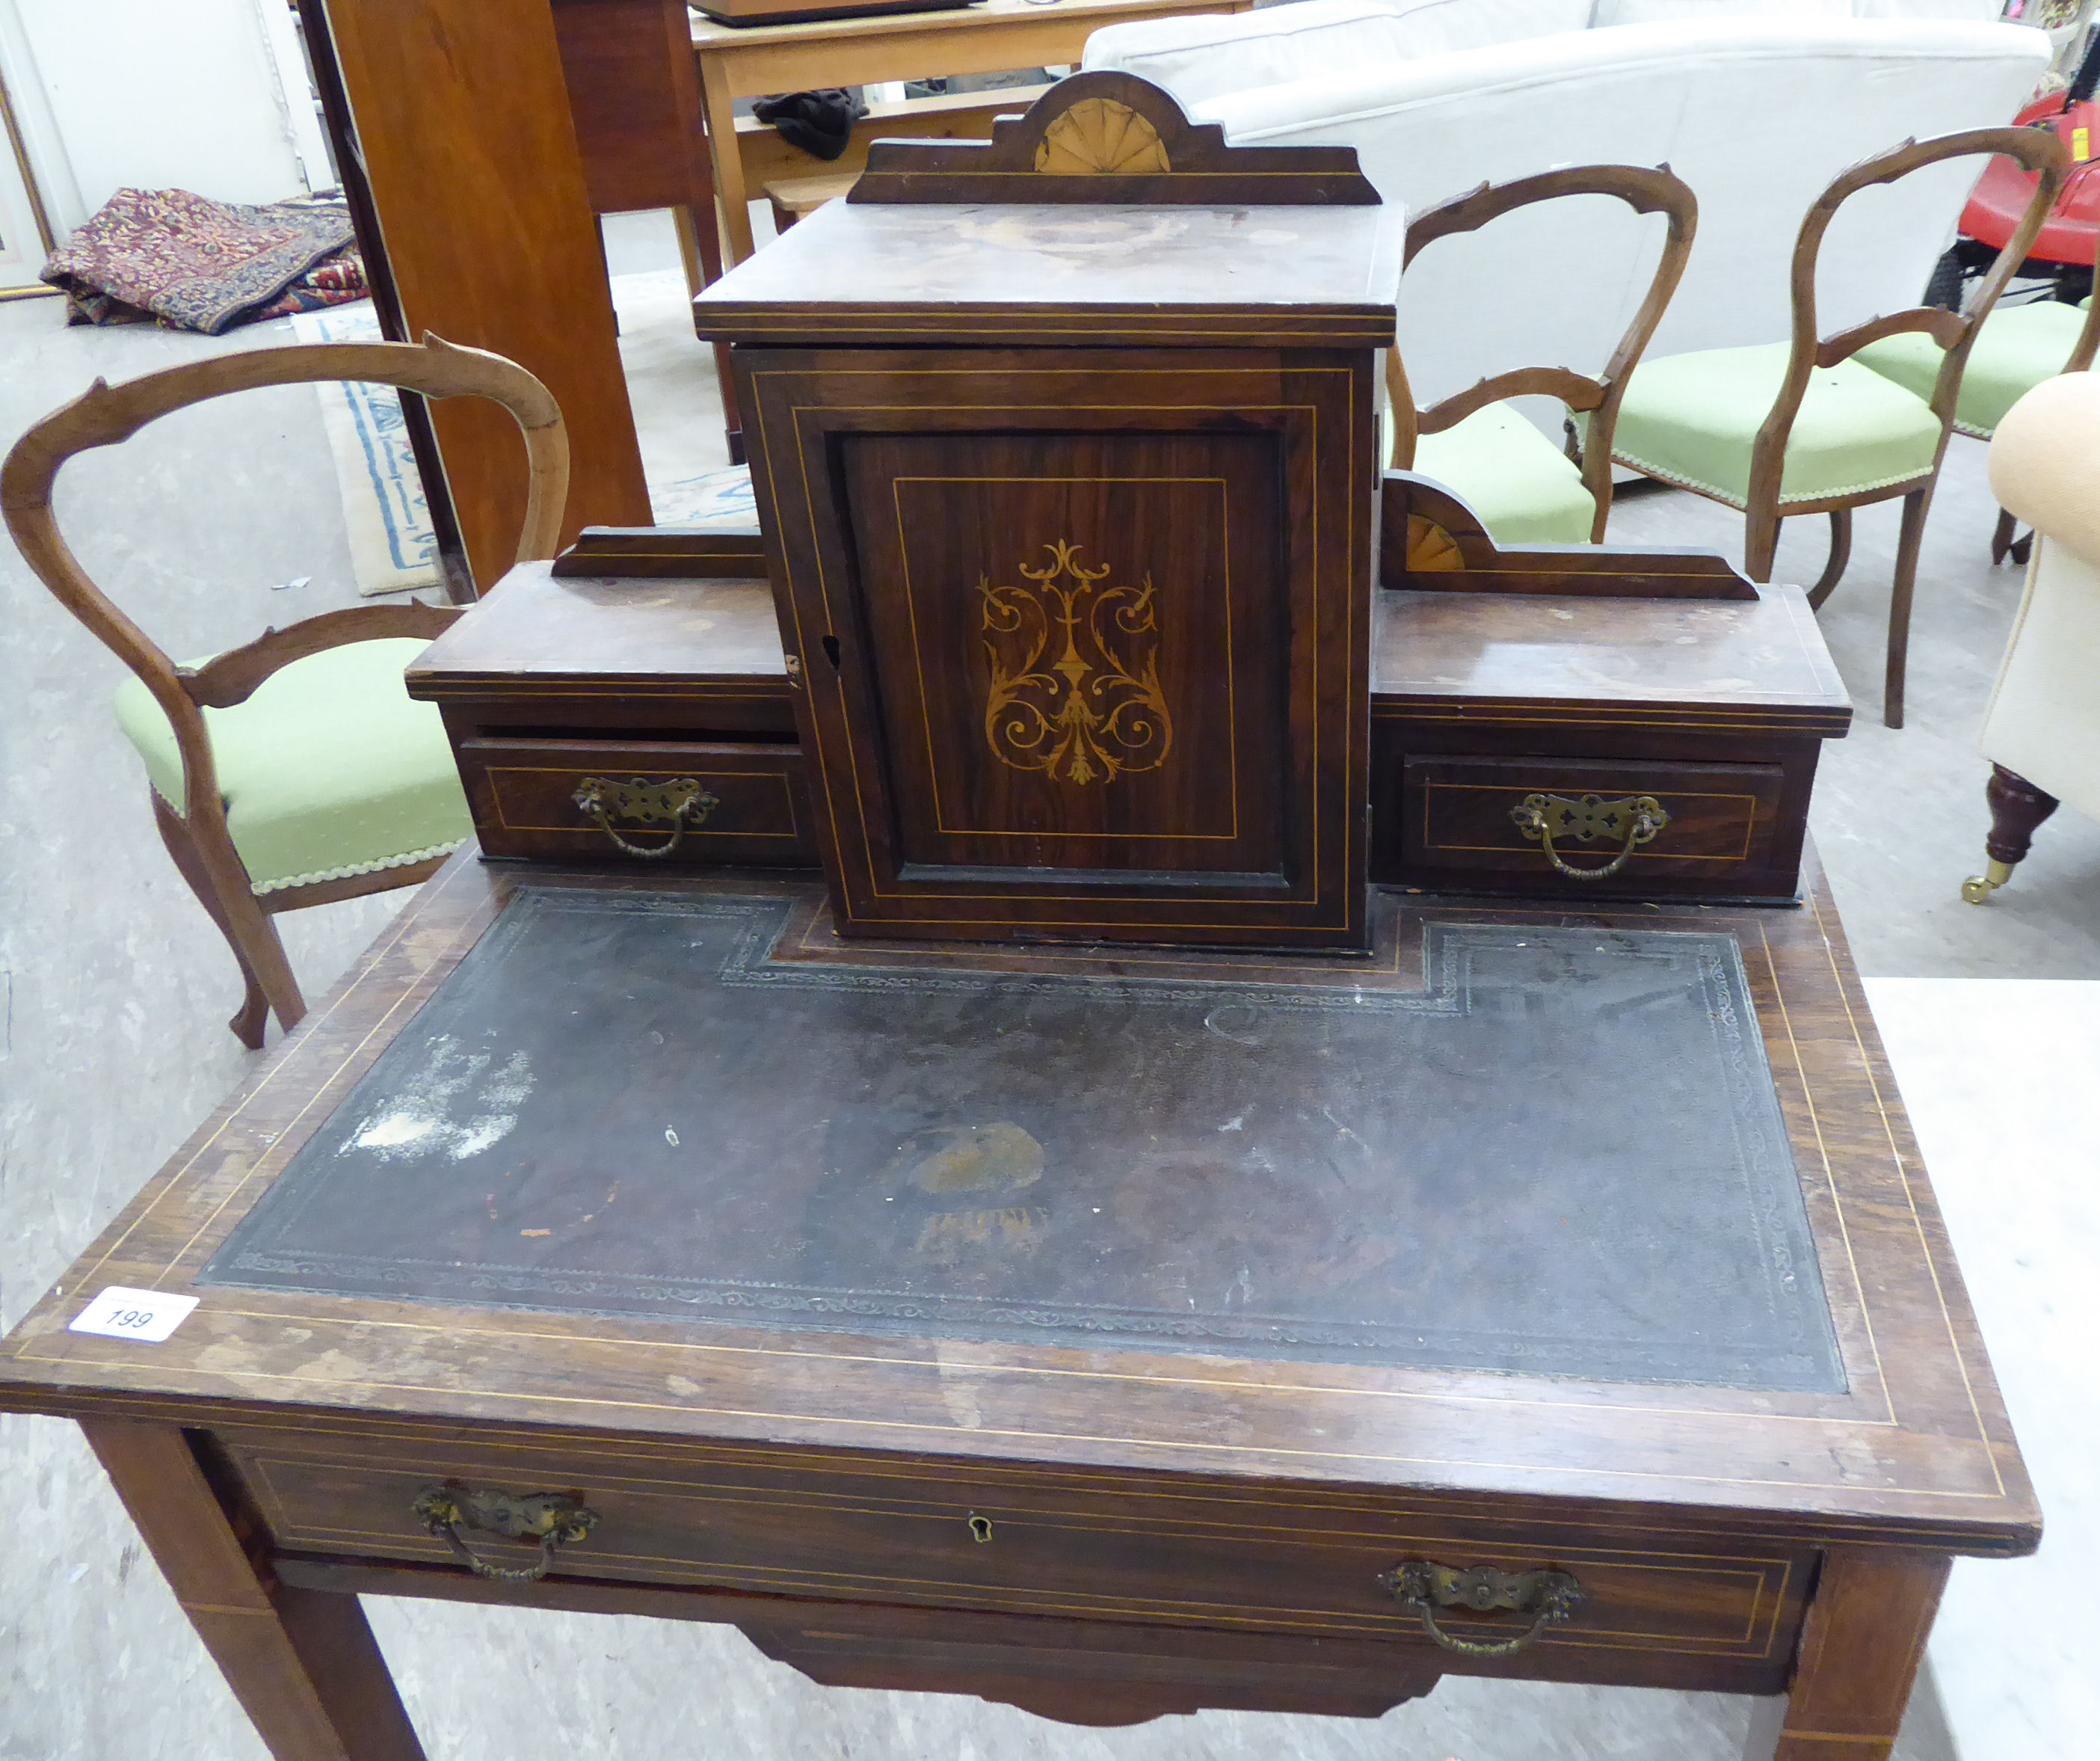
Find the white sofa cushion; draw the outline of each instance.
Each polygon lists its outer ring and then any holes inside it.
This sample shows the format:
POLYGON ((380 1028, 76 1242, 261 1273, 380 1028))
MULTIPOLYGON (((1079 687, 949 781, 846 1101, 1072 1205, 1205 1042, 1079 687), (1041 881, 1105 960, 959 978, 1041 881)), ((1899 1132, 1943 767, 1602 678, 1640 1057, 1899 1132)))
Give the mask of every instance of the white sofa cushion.
POLYGON ((1643 24, 1705 24, 1731 17, 1996 20, 2002 0, 1293 0, 1233 15, 1190 15, 1105 27, 1088 38, 1083 67, 1132 72, 1166 88, 1185 105, 1265 85, 1364 73, 1390 61, 1439 55, 1565 33, 1643 24))
POLYGON ((2002 0, 1595 0, 1590 20, 1592 29, 1663 23, 1710 23, 1727 17, 1788 16, 1802 19, 1938 20, 1988 23, 1998 19, 2002 0))
POLYGON ((2064 375, 2034 388, 2004 416, 1991 448, 1988 471, 1993 492, 2005 508, 2034 524, 2037 535, 2024 595, 1986 716, 1980 743, 1984 756, 2085 812, 2100 815, 2100 694, 2093 686, 2100 665, 2100 500, 2093 491, 2100 474, 2100 373, 2064 375))
POLYGON ((1988 457, 1991 490, 2001 505, 2054 541, 2080 554, 2090 564, 2100 565, 2100 373, 2059 375, 2032 388, 2001 417, 1988 457))
POLYGON ((1088 70, 1113 69, 1136 74, 1172 93, 1185 106, 1232 92, 1287 81, 1320 79, 1400 61, 1588 27, 1594 0, 1298 0, 1294 3, 1229 15, 1189 15, 1110 27, 1089 38, 1082 64, 1088 70))

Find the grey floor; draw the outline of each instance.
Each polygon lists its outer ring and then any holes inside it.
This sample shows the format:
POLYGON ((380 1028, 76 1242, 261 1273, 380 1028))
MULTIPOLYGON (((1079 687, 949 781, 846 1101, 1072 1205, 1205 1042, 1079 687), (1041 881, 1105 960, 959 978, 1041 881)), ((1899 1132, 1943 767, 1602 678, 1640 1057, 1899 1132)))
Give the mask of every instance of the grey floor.
MULTIPOLYGON (((157 846, 136 764, 105 711, 121 670, 0 547, 0 1322, 11 1324, 250 1065, 223 1025, 239 995, 232 960, 157 846)), ((1716 1697, 1446 1681, 1432 1697, 1372 1722, 1211 1713, 1111 1733, 1073 1730, 968 1700, 816 1688, 729 1631, 602 1617, 537 1616, 375 1601, 369 1611, 435 1761, 742 1757, 1056 1757, 1063 1761, 1408 1758, 1408 1761, 1719 1761, 1739 1752, 1748 1706, 1716 1697)), ((2016 571, 1988 567, 1989 503, 1979 446, 1957 442, 1921 570, 1909 730, 1881 730, 1875 695, 1894 518, 1864 515, 1851 576, 1824 617, 1862 714, 1856 733, 1829 753, 1815 825, 1864 969, 1885 976, 2100 977, 2100 828, 2063 813, 2013 886, 1982 911, 1959 902, 1958 881, 1976 868, 1984 819, 1974 730, 2019 588, 2016 571)), ((52 1420, 0 1419, 0 1761, 254 1758, 262 1753, 70 1425, 52 1420)), ((249 394, 157 423, 122 449, 70 466, 58 502, 85 563, 172 653, 196 655, 353 598, 337 489, 313 392, 295 387, 249 394)), ((66 331, 55 302, 0 305, 0 443, 88 384, 214 352, 288 340, 278 326, 214 342, 150 330, 66 331)), ((324 990, 399 905, 399 895, 322 908, 285 920, 287 943, 311 995, 324 990)), ((1673 493, 1626 501, 1617 536, 1740 545, 1738 523, 1710 505, 1673 493)), ((1899 1754, 1906 1761, 1945 1761, 1951 1753, 1930 1691, 1920 1693, 1899 1754)), ((1791 573, 1812 575, 1821 562, 1813 533, 1782 553, 1791 573)))

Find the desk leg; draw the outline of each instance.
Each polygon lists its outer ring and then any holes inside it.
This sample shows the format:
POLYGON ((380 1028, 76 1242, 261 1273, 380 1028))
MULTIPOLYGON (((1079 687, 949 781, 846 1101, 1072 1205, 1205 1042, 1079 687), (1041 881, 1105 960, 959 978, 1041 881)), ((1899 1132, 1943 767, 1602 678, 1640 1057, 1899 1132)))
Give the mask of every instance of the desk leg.
POLYGON ((726 73, 718 63, 704 55, 698 57, 702 89, 702 107, 717 201, 720 207, 726 267, 732 267, 750 258, 756 249, 749 220, 748 192, 735 127, 734 104, 726 73))
POLYGON ((1785 1699, 1758 1702, 1745 1752, 1746 1761, 1887 1761, 1904 1715, 1950 1566, 1948 1557, 1898 1551, 1832 1550, 1827 1556, 1805 1626, 1791 1691, 1785 1699))
POLYGON ((82 1421, 82 1429, 184 1611, 276 1761, 426 1761, 421 1748, 355 1597, 283 1586, 253 1561, 201 1470, 183 1431, 175 1425, 122 1420, 82 1421))
MULTIPOLYGON (((700 230, 700 218, 691 205, 677 205, 673 212, 689 294, 694 297, 721 274, 721 243, 712 196, 704 215, 708 224, 704 235, 700 230)), ((725 418, 725 438, 731 464, 743 464, 746 456, 728 348, 724 343, 710 344, 725 418)), ((693 318, 696 327, 701 322, 696 311, 693 318)))

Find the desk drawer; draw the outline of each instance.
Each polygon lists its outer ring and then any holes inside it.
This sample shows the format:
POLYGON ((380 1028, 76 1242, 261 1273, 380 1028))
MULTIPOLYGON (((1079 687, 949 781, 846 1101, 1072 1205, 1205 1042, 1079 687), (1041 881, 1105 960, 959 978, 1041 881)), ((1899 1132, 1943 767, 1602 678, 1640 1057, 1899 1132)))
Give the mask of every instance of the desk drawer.
POLYGON ((1593 896, 1698 891, 1755 897, 1793 891, 1793 876, 1774 872, 1786 775, 1780 765, 1698 763, 1670 760, 1410 757, 1404 764, 1401 801, 1402 875, 1409 885, 1593 896), (1639 802, 1659 806, 1662 823, 1637 824, 1639 802))
MULTIPOLYGON (((1582 1591, 1569 1619, 1543 1628, 1531 1650, 1648 1651, 1714 1660, 1749 1671, 1783 1670, 1802 1612, 1812 1556, 1780 1546, 1724 1542, 1673 1547, 1641 1529, 1401 1513, 1336 1503, 1292 1507, 1238 1487, 1227 1493, 1151 1492, 1141 1480, 1091 1476, 1066 1488, 1044 1474, 945 1470, 931 1463, 835 1475, 806 1470, 791 1458, 702 1472, 623 1457, 464 1450, 414 1460, 331 1455, 276 1439, 250 1445, 227 1440, 280 1549, 303 1552, 439 1561, 457 1556, 412 1512, 426 1494, 568 1494, 596 1514, 587 1535, 552 1551, 552 1575, 997 1611, 1429 1643, 1419 1621, 1380 1579, 1405 1561, 1569 1574, 1582 1591)), ((1460 1639, 1503 1640, 1532 1624, 1524 1611, 1480 1616, 1443 1609, 1439 1622, 1460 1639)), ((490 1564, 530 1567, 538 1549, 466 1529, 461 1538, 490 1564)))
POLYGON ((460 742, 457 755, 483 850, 490 856, 627 863, 813 865, 804 760, 797 745, 664 740, 515 739, 483 738, 460 742))

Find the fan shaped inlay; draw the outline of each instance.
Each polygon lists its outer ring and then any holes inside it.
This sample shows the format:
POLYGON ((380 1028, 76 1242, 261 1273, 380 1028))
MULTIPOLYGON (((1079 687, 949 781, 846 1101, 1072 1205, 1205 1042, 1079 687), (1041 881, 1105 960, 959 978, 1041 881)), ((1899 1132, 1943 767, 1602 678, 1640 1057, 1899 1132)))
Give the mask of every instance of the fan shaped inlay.
POLYGON ((1061 175, 1162 174, 1173 169, 1157 130, 1147 118, 1130 107, 1112 99, 1096 98, 1078 101, 1048 126, 1035 153, 1035 168, 1039 173, 1061 175))
POLYGON ((1464 567, 1463 558, 1456 542, 1445 528, 1422 515, 1410 515, 1407 522, 1406 567, 1409 573, 1460 570, 1464 567))

